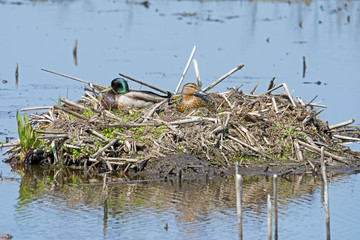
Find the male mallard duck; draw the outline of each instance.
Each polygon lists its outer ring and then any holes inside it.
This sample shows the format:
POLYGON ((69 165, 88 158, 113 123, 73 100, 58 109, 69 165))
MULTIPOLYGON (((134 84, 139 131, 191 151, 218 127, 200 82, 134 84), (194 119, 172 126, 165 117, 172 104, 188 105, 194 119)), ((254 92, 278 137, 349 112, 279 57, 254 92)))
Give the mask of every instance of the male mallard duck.
POLYGON ((162 96, 154 93, 150 91, 129 90, 128 84, 126 80, 122 78, 115 78, 111 83, 110 87, 103 90, 101 96, 102 97, 101 102, 104 108, 109 109, 120 109, 126 107, 140 108, 151 105, 155 103, 159 102, 167 98, 170 98, 171 94, 169 92, 168 96, 162 96))
POLYGON ((214 110, 215 104, 214 102, 209 95, 204 92, 200 90, 199 90, 197 85, 193 83, 188 83, 184 85, 184 86, 181 93, 182 97, 177 107, 177 111, 182 112, 184 112, 188 110, 202 107, 206 107, 210 110, 214 110))

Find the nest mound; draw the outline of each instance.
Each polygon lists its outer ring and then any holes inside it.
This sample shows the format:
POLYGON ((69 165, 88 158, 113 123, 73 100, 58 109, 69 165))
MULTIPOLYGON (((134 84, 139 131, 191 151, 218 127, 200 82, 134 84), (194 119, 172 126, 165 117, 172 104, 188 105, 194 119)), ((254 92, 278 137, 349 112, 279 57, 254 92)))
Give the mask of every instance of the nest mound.
MULTIPOLYGON (((239 161, 242 168, 266 166, 262 171, 267 171, 275 166, 281 166, 281 174, 295 173, 297 168, 302 172, 315 172, 319 171, 321 147, 325 149, 324 154, 327 165, 343 167, 359 167, 360 157, 358 152, 352 151, 341 143, 348 141, 358 141, 359 128, 347 126, 354 121, 328 127, 327 123, 317 118, 319 112, 315 109, 323 106, 299 100, 295 102, 284 83, 262 94, 245 94, 235 87, 224 93, 209 93, 216 104, 216 112, 210 112, 206 107, 183 113, 176 111, 176 105, 179 100, 178 96, 143 109, 124 109, 111 112, 101 108, 97 89, 91 89, 76 103, 66 99, 60 99, 63 105, 55 105, 42 115, 30 114, 33 128, 38 140, 42 142, 41 147, 27 150, 23 162, 31 164, 47 163, 52 164, 56 163, 77 168, 84 168, 89 172, 120 172, 135 175, 149 171, 162 177, 175 176, 192 176, 196 173, 207 175, 220 175, 226 173, 235 161, 239 161), (272 94, 272 92, 283 86, 286 93, 272 94)), ((19 162, 21 149, 18 142, 6 153, 12 153, 8 161, 19 162)))

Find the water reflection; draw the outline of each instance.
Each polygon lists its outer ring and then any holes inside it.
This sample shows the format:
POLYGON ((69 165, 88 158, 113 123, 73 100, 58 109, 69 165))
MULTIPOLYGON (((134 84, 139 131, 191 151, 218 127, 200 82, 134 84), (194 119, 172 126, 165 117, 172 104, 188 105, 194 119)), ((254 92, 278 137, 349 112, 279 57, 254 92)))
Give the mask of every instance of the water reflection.
MULTIPOLYGON (((78 172, 67 170, 54 171, 34 167, 22 173, 18 200, 15 206, 16 210, 16 218, 20 225, 23 223, 34 224, 51 215, 66 217, 66 224, 72 225, 81 218, 83 226, 77 230, 81 234, 98 234, 100 228, 104 238, 113 239, 121 231, 121 237, 128 238, 137 234, 141 231, 150 232, 150 238, 171 236, 169 234, 175 234, 176 238, 203 238, 207 235, 219 238, 237 238, 235 190, 233 177, 203 181, 194 180, 149 182, 113 185, 108 185, 108 192, 104 193, 101 186, 93 186, 79 187, 77 184, 102 182, 102 178, 85 178, 78 172), (95 220, 99 225, 96 229, 83 228, 85 226, 94 224, 95 220)), ((245 238, 254 237, 259 238, 266 237, 266 200, 267 194, 272 194, 272 178, 256 176, 244 177, 243 191, 244 233, 245 238), (253 233, 254 228, 259 232, 253 233)), ((281 219, 290 213, 302 211, 312 205, 314 200, 321 190, 321 179, 313 176, 294 176, 289 178, 280 178, 278 191, 279 195, 279 218, 281 219)), ((289 225, 281 220, 279 221, 280 236, 288 236, 280 229, 286 229, 289 225)), ((32 234, 48 232, 47 228, 35 224, 36 228, 32 234)), ((335 183, 342 180, 342 176, 333 175, 330 179, 335 183)), ((119 178, 112 177, 111 181, 119 181, 119 178)), ((61 234, 52 229, 54 234, 61 234)), ((317 210, 321 212, 321 208, 317 210)))

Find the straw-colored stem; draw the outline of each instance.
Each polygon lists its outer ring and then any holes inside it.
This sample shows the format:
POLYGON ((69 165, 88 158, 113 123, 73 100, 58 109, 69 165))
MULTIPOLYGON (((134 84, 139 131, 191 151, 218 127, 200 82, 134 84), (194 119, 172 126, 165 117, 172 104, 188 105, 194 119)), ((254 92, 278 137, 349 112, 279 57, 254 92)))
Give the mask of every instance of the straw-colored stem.
POLYGON ((179 90, 180 87, 186 74, 190 64, 191 60, 192 59, 196 49, 196 48, 195 44, 194 46, 191 53, 187 63, 185 67, 184 71, 180 78, 179 82, 174 93, 175 96, 179 90))
POLYGON ((196 59, 193 59, 193 64, 197 80, 197 84, 200 89, 202 87, 202 83, 200 77, 199 69, 198 64, 196 59))
POLYGON ((222 81, 237 71, 244 67, 244 64, 241 64, 239 65, 227 73, 211 84, 207 87, 201 90, 205 92, 208 91, 214 87, 222 81))
POLYGON ((138 83, 142 85, 146 86, 155 90, 161 92, 165 94, 168 94, 168 92, 164 90, 160 89, 156 87, 146 83, 139 80, 137 80, 124 74, 120 73, 119 74, 119 75, 130 80, 138 83))

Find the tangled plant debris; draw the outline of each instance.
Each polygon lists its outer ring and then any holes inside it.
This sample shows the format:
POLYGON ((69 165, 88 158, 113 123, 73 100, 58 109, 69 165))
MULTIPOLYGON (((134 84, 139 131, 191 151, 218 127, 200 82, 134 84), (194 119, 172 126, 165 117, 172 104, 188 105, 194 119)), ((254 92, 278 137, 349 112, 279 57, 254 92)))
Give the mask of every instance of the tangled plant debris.
POLYGON ((124 109, 111 111, 101 108, 99 93, 103 87, 94 84, 90 90, 86 88, 84 96, 76 102, 61 98, 61 105, 53 105, 42 115, 30 114, 32 127, 36 137, 36 148, 28 148, 25 155, 21 139, 1 146, 11 147, 3 154, 11 154, 7 161, 13 163, 20 163, 22 157, 25 164, 45 164, 66 166, 84 169, 89 173, 109 172, 126 173, 130 175, 139 175, 149 172, 161 177, 177 176, 194 176, 198 173, 204 175, 220 175, 228 173, 235 161, 239 161, 242 169, 257 169, 258 173, 277 172, 281 175, 303 172, 317 173, 320 167, 320 147, 324 147, 328 165, 337 168, 359 168, 360 154, 341 144, 350 141, 359 141, 359 128, 349 126, 354 120, 331 126, 317 117, 320 112, 316 109, 327 107, 310 102, 303 101, 299 98, 294 101, 285 82, 273 88, 273 79, 267 92, 260 94, 254 94, 256 87, 247 95, 238 88, 232 88, 222 93, 213 92, 209 94, 216 104, 216 111, 210 112, 206 107, 182 113, 175 109, 180 97, 176 95, 152 106, 141 109, 124 109), (285 90, 277 94, 272 93, 279 88, 285 90))

